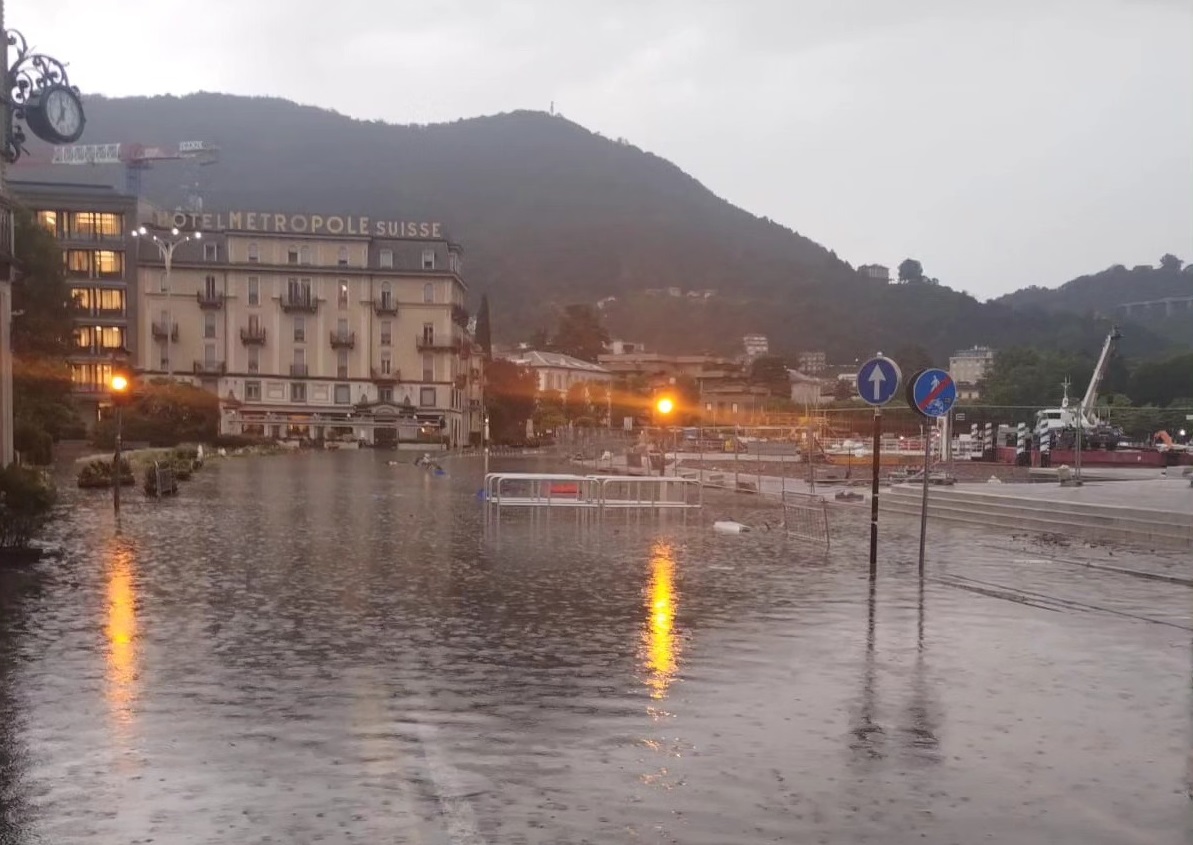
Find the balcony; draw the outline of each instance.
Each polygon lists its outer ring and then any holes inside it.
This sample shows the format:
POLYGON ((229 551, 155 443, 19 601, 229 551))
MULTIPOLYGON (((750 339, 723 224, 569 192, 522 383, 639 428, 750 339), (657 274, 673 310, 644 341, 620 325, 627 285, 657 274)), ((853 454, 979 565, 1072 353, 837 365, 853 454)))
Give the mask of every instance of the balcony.
POLYGON ((373 305, 375 313, 379 315, 392 316, 398 314, 398 305, 396 299, 388 298, 390 299, 383 298, 374 301, 373 305))
POLYGON ((240 338, 243 344, 247 346, 251 345, 264 346, 266 342, 266 331, 263 327, 250 325, 249 327, 240 329, 240 338))
POLYGON ((154 322, 151 327, 152 337, 156 340, 166 340, 168 336, 171 341, 177 341, 179 337, 178 323, 172 323, 168 333, 165 323, 159 322, 154 322))
POLYGON ((382 385, 392 385, 400 381, 400 371, 394 371, 386 373, 377 368, 372 368, 371 373, 372 381, 377 384, 382 385))
POLYGON ((342 331, 332 331, 330 334, 330 344, 333 349, 354 349, 355 345, 355 332, 342 331))
POLYGON ((458 338, 449 338, 443 339, 419 334, 416 338, 416 347, 421 352, 445 352, 460 353, 462 346, 462 341, 458 338))
POLYGON ((309 367, 305 364, 292 363, 289 368, 289 373, 291 377, 307 377, 309 374, 309 367))
POLYGON ((221 376, 225 374, 226 370, 226 364, 221 361, 203 361, 195 360, 193 366, 193 372, 198 375, 213 376, 221 376))
POLYGON ((224 302, 224 296, 222 293, 203 291, 196 292, 197 301, 200 308, 206 310, 218 310, 223 308, 224 302))
POLYGON ((284 312, 289 313, 309 313, 313 314, 317 312, 319 301, 313 294, 305 293, 297 293, 283 296, 281 300, 281 306, 284 312))

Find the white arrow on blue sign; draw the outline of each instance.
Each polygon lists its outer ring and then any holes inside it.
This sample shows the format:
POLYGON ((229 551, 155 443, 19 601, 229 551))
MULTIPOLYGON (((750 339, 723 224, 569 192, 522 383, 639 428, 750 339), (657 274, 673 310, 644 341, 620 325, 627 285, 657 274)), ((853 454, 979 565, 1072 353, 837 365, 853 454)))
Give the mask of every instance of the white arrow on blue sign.
POLYGON ((957 400, 957 386, 948 372, 942 369, 930 368, 917 374, 911 388, 911 397, 914 402, 914 409, 925 416, 935 418, 946 416, 957 400))
POLYGON ((894 360, 884 357, 876 357, 865 362, 857 372, 856 386, 859 397, 870 406, 881 406, 887 404, 897 392, 901 379, 901 372, 894 360))

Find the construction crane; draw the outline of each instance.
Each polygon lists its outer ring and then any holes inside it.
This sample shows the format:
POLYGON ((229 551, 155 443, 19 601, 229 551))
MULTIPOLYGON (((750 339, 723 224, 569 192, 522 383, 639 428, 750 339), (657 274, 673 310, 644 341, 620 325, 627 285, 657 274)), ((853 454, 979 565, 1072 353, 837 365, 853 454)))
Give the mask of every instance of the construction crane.
POLYGON ((211 165, 219 161, 219 148, 210 142, 200 141, 183 141, 172 147, 154 146, 130 143, 84 144, 52 147, 52 156, 46 157, 35 154, 22 159, 23 164, 35 166, 44 165, 124 165, 126 174, 125 189, 127 193, 138 197, 142 196, 142 174, 156 162, 173 161, 188 161, 201 166, 211 165))

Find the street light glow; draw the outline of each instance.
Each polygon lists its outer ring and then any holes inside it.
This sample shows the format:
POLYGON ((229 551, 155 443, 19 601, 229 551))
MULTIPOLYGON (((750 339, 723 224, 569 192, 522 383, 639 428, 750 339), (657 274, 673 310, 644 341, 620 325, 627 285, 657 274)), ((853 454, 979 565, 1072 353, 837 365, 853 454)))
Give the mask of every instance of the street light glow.
POLYGON ((203 233, 199 232, 195 232, 192 237, 197 240, 201 239, 203 233))
POLYGON ((674 402, 668 397, 664 397, 658 400, 656 407, 659 413, 665 415, 670 414, 674 408, 674 402))
POLYGON ((175 236, 179 235, 179 228, 175 227, 171 229, 171 233, 174 237, 175 236))
POLYGON ((128 389, 129 383, 127 377, 121 374, 115 374, 111 380, 111 387, 114 392, 121 393, 128 389))

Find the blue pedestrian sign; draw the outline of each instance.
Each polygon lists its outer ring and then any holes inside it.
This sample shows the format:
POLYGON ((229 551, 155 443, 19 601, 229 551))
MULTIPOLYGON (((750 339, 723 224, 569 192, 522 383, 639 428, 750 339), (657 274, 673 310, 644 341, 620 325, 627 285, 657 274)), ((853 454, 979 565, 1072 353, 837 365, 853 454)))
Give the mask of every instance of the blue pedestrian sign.
POLYGON ((957 385, 948 372, 937 368, 928 368, 917 373, 913 378, 908 394, 913 410, 926 417, 939 418, 947 415, 957 400, 957 385))
POLYGON ((856 383, 858 396, 869 405, 880 406, 887 404, 897 392, 901 379, 901 371, 895 362, 889 358, 877 357, 866 361, 857 372, 856 383))

